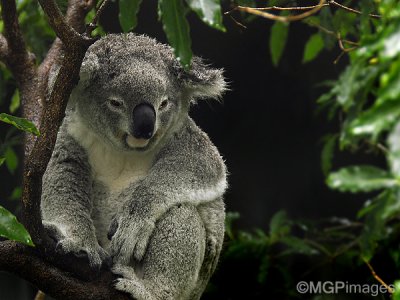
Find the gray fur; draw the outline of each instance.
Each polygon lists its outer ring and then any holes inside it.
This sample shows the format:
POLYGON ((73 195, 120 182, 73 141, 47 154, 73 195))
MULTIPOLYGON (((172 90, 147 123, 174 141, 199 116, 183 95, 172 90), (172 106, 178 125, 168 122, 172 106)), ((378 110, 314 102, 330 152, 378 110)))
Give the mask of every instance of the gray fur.
POLYGON ((71 252, 77 255, 87 254, 91 266, 99 268, 109 254, 113 262, 112 271, 122 276, 115 284, 116 289, 130 293, 135 299, 199 299, 216 265, 221 250, 224 232, 224 206, 222 197, 226 187, 226 167, 217 150, 208 137, 188 116, 189 105, 202 98, 219 98, 225 89, 225 82, 221 70, 208 68, 198 57, 194 59, 191 71, 184 71, 174 56, 171 48, 145 36, 127 35, 107 35, 90 47, 81 68, 80 81, 71 96, 66 116, 60 129, 53 154, 43 179, 42 210, 43 221, 49 233, 57 242, 57 249, 63 253, 71 252), (156 111, 156 132, 147 144, 128 138, 131 132, 132 112, 136 105, 145 102, 152 104, 156 111))

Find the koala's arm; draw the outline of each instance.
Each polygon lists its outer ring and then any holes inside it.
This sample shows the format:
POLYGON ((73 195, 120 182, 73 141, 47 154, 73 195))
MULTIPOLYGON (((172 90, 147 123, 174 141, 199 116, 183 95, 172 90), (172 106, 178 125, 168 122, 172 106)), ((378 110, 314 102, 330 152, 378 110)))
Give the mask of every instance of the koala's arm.
POLYGON ((175 135, 170 141, 160 152, 149 174, 142 180, 131 194, 121 195, 128 199, 120 212, 113 221, 110 229, 111 245, 111 253, 114 257, 114 261, 121 263, 127 263, 133 254, 136 259, 140 260, 145 252, 148 240, 154 228, 155 222, 174 205, 188 203, 196 206, 202 204, 213 201, 222 196, 226 188, 226 172, 224 163, 216 148, 205 134, 189 118, 188 123, 180 133, 175 135))
POLYGON ((197 299, 200 297, 202 290, 197 288, 200 270, 202 268, 205 252, 205 230, 201 219, 194 205, 185 204, 172 207, 157 223, 153 234, 149 242, 148 248, 142 262, 134 269, 130 267, 121 265, 114 265, 113 272, 122 276, 115 284, 116 289, 129 293, 134 299, 141 300, 166 300, 197 299))
POLYGON ((41 203, 41 210, 43 223, 49 234, 56 242, 56 248, 59 252, 64 253, 72 252, 77 255, 82 256, 87 255, 89 262, 92 267, 99 268, 107 255, 105 251, 98 244, 95 233, 95 229, 90 216, 92 207, 91 194, 92 182, 90 172, 90 167, 84 150, 67 132, 65 123, 60 129, 54 151, 51 158, 43 178, 43 183, 41 203))

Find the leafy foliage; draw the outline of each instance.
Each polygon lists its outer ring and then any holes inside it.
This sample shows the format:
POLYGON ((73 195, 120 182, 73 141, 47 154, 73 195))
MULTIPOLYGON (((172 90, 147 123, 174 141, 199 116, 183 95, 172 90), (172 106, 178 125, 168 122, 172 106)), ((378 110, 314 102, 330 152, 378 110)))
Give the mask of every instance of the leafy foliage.
POLYGON ((191 42, 188 23, 185 17, 185 9, 182 0, 159 0, 159 16, 163 23, 166 34, 169 42, 173 48, 176 56, 181 62, 185 68, 189 68, 192 55, 191 48, 191 42))
POLYGON ((35 134, 34 135, 38 136, 40 135, 39 131, 32 122, 24 118, 21 118, 17 117, 4 113, 0 113, 0 121, 10 124, 21 130, 31 133, 35 134))
POLYGON ((186 0, 188 5, 199 17, 203 22, 212 27, 219 30, 225 32, 226 30, 222 22, 222 16, 220 4, 220 0, 186 0))
POLYGON ((324 43, 323 39, 320 34, 316 33, 310 37, 305 46, 303 58, 303 63, 305 63, 314 60, 324 47, 324 43))
POLYGON ((124 32, 127 32, 135 28, 137 24, 137 14, 142 0, 120 0, 119 3, 119 18, 120 24, 124 32))
POLYGON ((176 57, 179 59, 184 68, 189 68, 192 56, 191 46, 191 42, 189 25, 185 17, 188 8, 194 11, 203 22, 212 27, 219 30, 224 31, 226 30, 222 22, 222 18, 220 0, 186 0, 185 4, 182 0, 173 0, 169 1, 165 0, 159 0, 159 15, 169 42, 174 49, 176 57))
POLYGON ((276 66, 278 65, 282 55, 287 41, 289 29, 289 23, 277 22, 272 26, 270 36, 270 40, 271 58, 274 65, 276 66))
POLYGON ((23 243, 30 246, 34 246, 31 238, 29 234, 26 230, 23 225, 16 220, 16 217, 7 210, 0 205, 0 236, 23 243))
MULTIPOLYGON (((400 29, 400 8, 390 0, 380 2, 379 10, 382 15, 382 19, 373 23, 367 14, 374 10, 374 6, 368 1, 360 1, 360 9, 364 11, 359 24, 359 32, 360 46, 350 52, 350 63, 329 92, 320 98, 319 102, 343 117, 340 135, 340 150, 350 149, 355 150, 361 145, 369 145, 373 148, 385 149, 383 153, 387 161, 387 170, 365 165, 345 167, 328 175, 327 183, 331 188, 344 192, 362 192, 381 191, 360 211, 359 216, 364 218, 365 227, 360 237, 361 255, 368 260, 373 257, 378 241, 387 238, 387 231, 391 229, 390 221, 400 216, 399 179, 399 143, 400 91, 399 86, 400 48, 398 40, 400 29)), ((354 32, 341 30, 342 35, 354 34, 354 32)), ((337 27, 339 23, 337 19, 335 23, 337 27)))

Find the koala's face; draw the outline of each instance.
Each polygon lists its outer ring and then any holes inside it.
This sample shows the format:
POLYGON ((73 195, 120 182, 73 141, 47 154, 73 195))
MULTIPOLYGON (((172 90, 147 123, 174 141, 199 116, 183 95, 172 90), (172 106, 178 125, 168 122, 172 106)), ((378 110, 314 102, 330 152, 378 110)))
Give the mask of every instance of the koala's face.
POLYGON ((166 71, 161 68, 157 69, 152 65, 142 60, 134 60, 134 59, 121 66, 114 66, 115 74, 111 74, 111 78, 105 81, 101 80, 96 80, 82 92, 82 98, 77 101, 79 112, 91 129, 95 130, 97 134, 102 136, 110 144, 118 149, 144 151, 150 149, 158 143, 168 131, 172 130, 181 112, 187 112, 189 102, 182 99, 182 94, 168 78, 166 71))
POLYGON ((117 149, 125 151, 146 151, 152 149, 181 125, 187 117, 190 102, 197 97, 218 97, 224 88, 225 84, 220 70, 210 70, 200 63, 198 68, 191 73, 183 72, 169 47, 158 43, 147 37, 129 34, 127 35, 110 35, 95 43, 88 51, 81 69, 81 79, 72 96, 76 102, 77 111, 90 129, 94 131, 108 143, 117 149))

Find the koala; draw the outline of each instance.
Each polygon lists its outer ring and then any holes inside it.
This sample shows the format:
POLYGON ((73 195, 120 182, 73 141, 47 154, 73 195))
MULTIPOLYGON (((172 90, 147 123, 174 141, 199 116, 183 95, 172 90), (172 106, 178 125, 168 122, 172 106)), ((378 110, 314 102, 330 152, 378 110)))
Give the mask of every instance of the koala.
POLYGON ((110 34, 97 41, 88 49, 81 67, 79 82, 71 94, 64 120, 60 128, 53 153, 43 178, 41 209, 43 224, 56 244, 56 251, 87 257, 92 268, 99 268, 106 261, 112 261, 111 270, 119 277, 114 283, 116 289, 129 293, 134 299, 199 299, 216 266, 223 242, 225 213, 223 195, 227 187, 227 172, 223 159, 208 137, 188 115, 189 107, 198 100, 209 98, 219 99, 227 87, 222 70, 210 68, 199 58, 193 57, 191 70, 183 69, 173 53, 173 49, 146 36, 131 34, 110 34))

